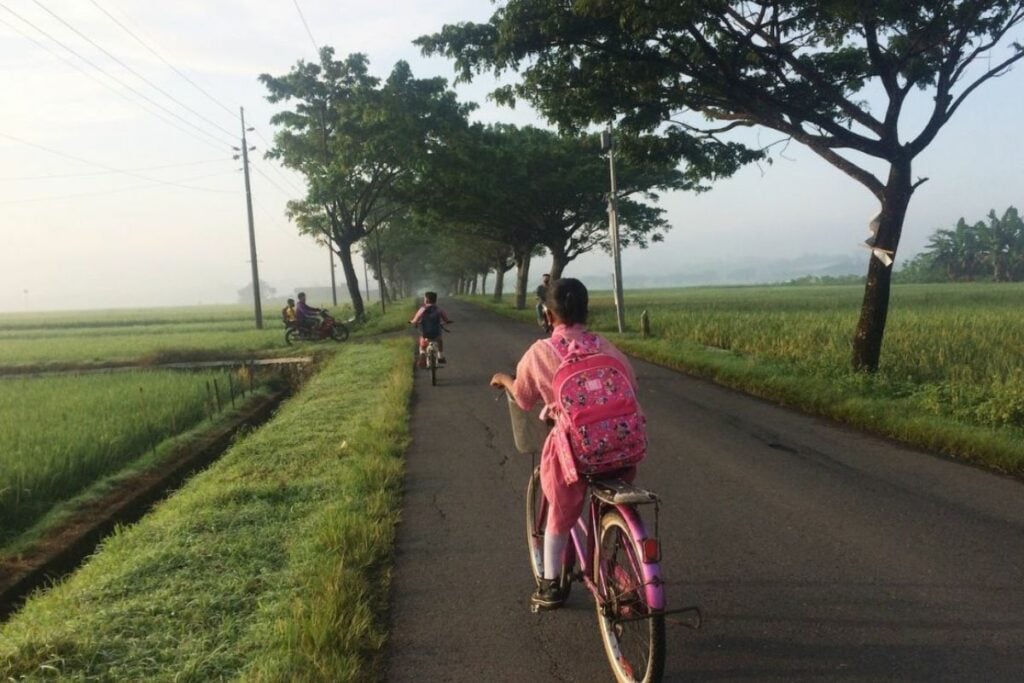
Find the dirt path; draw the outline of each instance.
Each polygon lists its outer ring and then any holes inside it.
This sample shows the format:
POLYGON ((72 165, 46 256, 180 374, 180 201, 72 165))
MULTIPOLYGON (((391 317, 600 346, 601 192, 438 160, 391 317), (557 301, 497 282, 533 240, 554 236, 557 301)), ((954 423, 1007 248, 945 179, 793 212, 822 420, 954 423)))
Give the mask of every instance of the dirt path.
MULTIPOLYGON (((707 619, 703 631, 669 628, 667 680, 987 680, 1020 680, 1024 659, 1024 492, 1021 483, 871 437, 645 363, 637 362, 642 402, 650 418, 652 451, 639 480, 663 494, 661 529, 670 604, 700 603, 707 619)), ((403 517, 397 541, 387 679, 391 681, 609 681, 590 598, 577 585, 566 609, 534 616, 527 608, 532 584, 525 548, 523 496, 531 460, 514 452, 506 408, 485 384, 494 370, 509 370, 535 336, 532 328, 464 304, 445 302, 457 324, 445 343, 452 360, 436 388, 422 372, 416 381, 403 517)))

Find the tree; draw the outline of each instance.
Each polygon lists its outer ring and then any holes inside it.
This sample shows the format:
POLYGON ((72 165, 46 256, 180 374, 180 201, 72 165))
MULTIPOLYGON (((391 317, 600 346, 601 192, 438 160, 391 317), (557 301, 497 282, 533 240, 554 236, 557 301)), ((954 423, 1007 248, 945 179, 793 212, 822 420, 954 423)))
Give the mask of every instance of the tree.
MULTIPOLYGON (((269 301, 275 298, 277 290, 265 281, 261 279, 259 280, 260 292, 260 298, 264 301, 269 301)), ((253 286, 251 282, 245 286, 238 290, 238 302, 242 304, 252 304, 253 300, 253 286)))
POLYGON ((442 53, 454 58, 462 79, 484 70, 522 70, 522 83, 500 89, 497 95, 507 101, 524 96, 560 125, 581 126, 621 117, 622 126, 643 130, 658 130, 680 148, 715 141, 735 127, 762 126, 798 141, 866 187, 879 202, 861 314, 854 336, 853 367, 874 372, 879 364, 889 300, 892 256, 896 254, 910 197, 924 179, 913 179, 912 164, 971 93, 1024 57, 1024 46, 1014 42, 1007 53, 984 62, 1024 16, 1023 0, 936 0, 928 3, 881 0, 792 0, 788 2, 704 0, 615 0, 566 3, 553 0, 511 0, 486 23, 451 25, 418 41, 426 53, 442 53), (912 127, 905 119, 907 99, 916 90, 929 90, 935 99, 926 120, 905 140, 900 136, 912 127), (863 156, 883 161, 888 170, 883 180, 863 163, 863 156), (882 102, 877 111, 863 100, 877 89, 882 102), (715 127, 697 116, 722 122, 715 127))
POLYGON ((275 77, 265 73, 259 77, 268 90, 270 103, 287 102, 294 108, 274 114, 270 122, 282 128, 275 134, 275 147, 267 154, 307 176, 307 197, 289 202, 288 213, 304 234, 328 235, 339 258, 356 315, 363 317, 364 305, 351 254, 352 245, 373 232, 405 208, 402 198, 404 185, 412 181, 431 150, 442 144, 446 136, 463 126, 470 106, 459 104, 443 78, 415 79, 407 63, 398 61, 385 83, 368 74, 368 59, 357 52, 338 62, 331 47, 321 48, 319 65, 300 60, 286 76, 275 77))
MULTIPOLYGON (((490 126, 475 125, 440 154, 433 156, 425 209, 446 218, 456 230, 509 246, 517 271, 516 301, 519 308, 525 307, 530 259, 541 245, 552 254, 550 274, 557 279, 568 263, 590 250, 609 247, 607 216, 608 166, 600 154, 596 135, 564 135, 534 127, 499 124, 490 126)), ((645 247, 649 241, 658 241, 669 227, 660 209, 645 202, 657 200, 654 189, 698 189, 698 182, 676 169, 676 161, 657 140, 626 139, 619 163, 620 243, 645 247)), ((500 278, 507 255, 500 252, 494 262, 500 278)))

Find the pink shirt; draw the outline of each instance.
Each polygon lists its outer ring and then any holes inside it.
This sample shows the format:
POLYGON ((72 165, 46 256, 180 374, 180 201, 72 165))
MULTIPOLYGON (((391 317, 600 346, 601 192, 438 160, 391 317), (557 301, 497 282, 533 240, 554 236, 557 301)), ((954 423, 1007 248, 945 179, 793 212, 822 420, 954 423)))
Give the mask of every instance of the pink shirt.
MULTIPOLYGON (((556 403, 556 398, 552 383, 556 371, 561 362, 561 358, 546 338, 534 343, 526 352, 517 365, 515 382, 512 393, 519 407, 527 411, 539 402, 546 406, 556 403)), ((601 351, 619 360, 626 369, 631 384, 636 391, 637 384, 634 372, 627 358, 614 345, 598 335, 601 351)), ((587 331, 584 325, 558 325, 553 329, 552 336, 561 336, 569 340, 579 339, 587 331)))
MULTIPOLYGON (((549 504, 547 527, 549 533, 566 534, 580 517, 586 497, 587 479, 579 477, 571 462, 572 456, 562 453, 553 429, 544 443, 540 464, 541 487, 549 504)), ((562 359, 546 338, 534 343, 519 361, 512 393, 520 409, 529 410, 540 401, 546 406, 555 404, 557 399, 551 383, 562 359)), ((635 391, 637 386, 634 372, 626 357, 607 340, 597 337, 602 352, 621 361, 635 391)), ((582 337, 587 331, 583 325, 557 325, 552 336, 561 336, 570 341, 582 337)), ((628 481, 633 479, 635 467, 620 475, 628 481)))

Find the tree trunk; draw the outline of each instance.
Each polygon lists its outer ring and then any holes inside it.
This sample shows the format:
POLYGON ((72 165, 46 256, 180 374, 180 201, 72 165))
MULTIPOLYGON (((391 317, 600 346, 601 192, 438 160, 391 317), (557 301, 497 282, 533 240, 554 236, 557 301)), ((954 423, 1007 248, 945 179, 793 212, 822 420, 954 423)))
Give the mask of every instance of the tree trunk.
POLYGON ((487 281, 489 271, 484 271, 481 275, 481 295, 486 297, 487 281))
MULTIPOLYGON (((853 368, 858 371, 874 372, 878 370, 887 316, 891 286, 892 266, 887 266, 872 254, 869 258, 869 265, 862 307, 853 342, 853 368)), ((881 210, 875 246, 890 251, 895 258, 908 205, 913 192, 911 181, 911 162, 907 160, 892 163, 881 203, 881 210)))
POLYGON ((365 318, 364 302, 360 290, 360 283, 352 261, 351 247, 350 243, 338 244, 336 252, 341 262, 349 295, 354 311, 355 317, 360 320, 365 318))
POLYGON ((505 271, 501 264, 495 270, 495 281, 493 299, 497 302, 501 302, 503 295, 503 291, 505 271))
POLYGON ((516 309, 521 310, 526 308, 527 291, 529 284, 529 272, 531 257, 530 253, 531 249, 527 248, 516 248, 514 251, 514 258, 517 270, 516 280, 515 303, 516 309))
POLYGON ((563 245, 554 245, 546 244, 545 246, 550 250, 552 259, 549 274, 552 282, 561 278, 564 270, 569 262, 563 245))
POLYGON ((475 273, 471 281, 471 289, 470 294, 474 296, 477 294, 478 278, 475 273))

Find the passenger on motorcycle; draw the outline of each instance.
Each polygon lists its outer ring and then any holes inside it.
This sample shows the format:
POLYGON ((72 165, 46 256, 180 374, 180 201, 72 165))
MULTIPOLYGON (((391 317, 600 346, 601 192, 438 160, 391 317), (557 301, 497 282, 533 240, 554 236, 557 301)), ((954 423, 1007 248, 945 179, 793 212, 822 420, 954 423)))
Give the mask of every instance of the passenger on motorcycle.
POLYGON ((290 328, 296 325, 297 316, 295 304, 295 300, 291 298, 287 298, 287 305, 282 310, 282 320, 286 328, 290 328))
POLYGON ((298 292, 298 301, 295 308, 297 322, 299 326, 309 331, 321 324, 320 310, 310 307, 306 302, 306 296, 305 292, 298 292))

